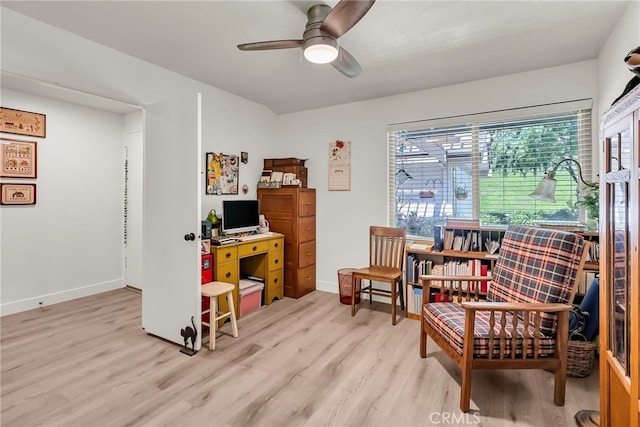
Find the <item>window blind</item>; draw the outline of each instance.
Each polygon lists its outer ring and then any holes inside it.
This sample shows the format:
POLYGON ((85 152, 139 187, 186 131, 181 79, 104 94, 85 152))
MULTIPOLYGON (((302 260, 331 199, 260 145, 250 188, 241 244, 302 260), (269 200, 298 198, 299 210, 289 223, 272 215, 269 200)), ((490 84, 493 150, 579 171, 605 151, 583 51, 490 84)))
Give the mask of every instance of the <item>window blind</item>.
POLYGON ((589 182, 592 168, 591 155, 591 100, 571 102, 394 125, 390 126, 388 134, 389 178, 389 216, 391 225, 405 227, 409 235, 430 236, 434 225, 444 224, 448 218, 476 219, 486 226, 520 223, 563 221, 584 221, 584 213, 578 204, 583 190, 577 165, 573 162, 563 162, 556 171, 556 203, 541 202, 529 196, 543 177, 566 157, 580 162, 583 177, 589 182))

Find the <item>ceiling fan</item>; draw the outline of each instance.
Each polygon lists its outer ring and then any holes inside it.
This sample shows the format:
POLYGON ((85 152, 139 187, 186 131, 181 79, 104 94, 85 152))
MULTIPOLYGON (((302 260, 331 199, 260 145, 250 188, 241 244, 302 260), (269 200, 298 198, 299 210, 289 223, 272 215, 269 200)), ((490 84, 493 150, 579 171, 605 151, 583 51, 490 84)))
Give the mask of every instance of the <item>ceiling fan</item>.
POLYGON ((362 70, 357 60, 346 50, 339 45, 337 39, 351 29, 371 8, 375 0, 340 0, 333 9, 329 6, 324 4, 317 4, 310 7, 307 12, 307 22, 302 40, 281 40, 257 42, 241 44, 237 46, 240 50, 247 51, 298 48, 302 48, 306 59, 312 62, 321 64, 329 63, 343 74, 349 77, 356 77, 362 70))

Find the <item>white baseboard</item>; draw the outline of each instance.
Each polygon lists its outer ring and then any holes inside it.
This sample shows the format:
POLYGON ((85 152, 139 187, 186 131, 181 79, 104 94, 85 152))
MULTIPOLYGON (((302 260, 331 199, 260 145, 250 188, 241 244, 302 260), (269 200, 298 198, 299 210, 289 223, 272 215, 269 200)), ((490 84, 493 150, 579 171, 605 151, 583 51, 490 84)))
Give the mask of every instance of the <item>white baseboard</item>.
POLYGON ((92 295, 116 289, 123 288, 124 284, 122 280, 114 280, 106 282, 88 285, 83 287, 76 288, 26 299, 10 302, 0 304, 0 316, 3 316, 54 304, 67 301, 78 298, 92 295))
POLYGON ((316 281, 316 289, 322 291, 337 294, 339 293, 337 283, 333 282, 328 282, 316 281))

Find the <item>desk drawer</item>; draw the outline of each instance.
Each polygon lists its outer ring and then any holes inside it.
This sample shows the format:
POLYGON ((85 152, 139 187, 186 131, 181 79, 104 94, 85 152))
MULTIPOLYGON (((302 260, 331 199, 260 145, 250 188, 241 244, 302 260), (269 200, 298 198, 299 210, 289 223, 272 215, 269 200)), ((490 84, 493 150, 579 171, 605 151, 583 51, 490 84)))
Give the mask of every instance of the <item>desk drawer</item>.
POLYGON ((234 284, 238 284, 238 262, 230 262, 216 265, 215 280, 234 284))
POLYGON ((311 241, 309 242, 301 243, 298 247, 298 268, 304 268, 311 265, 315 264, 316 260, 316 241, 311 241))
POLYGON ((283 268, 284 263, 283 262, 283 251, 281 250, 279 251, 270 251, 268 254, 268 270, 271 271, 283 268))
POLYGON ((310 217, 303 217, 299 218, 298 223, 298 242, 304 242, 311 241, 316 239, 316 220, 314 215, 310 217))
POLYGON ((311 265, 311 266, 298 270, 297 275, 297 282, 298 294, 296 298, 304 295, 316 289, 316 265, 311 265))
POLYGON ((269 288, 282 287, 283 285, 283 273, 282 269, 278 270, 269 272, 267 280, 267 287, 269 288))
POLYGON ((237 247, 219 247, 214 250, 212 247, 212 252, 215 252, 215 262, 218 264, 229 262, 237 260, 238 256, 237 247))
POLYGON ((238 246, 238 255, 240 258, 254 254, 267 252, 269 249, 269 242, 265 241, 256 241, 254 242, 249 242, 242 244, 238 246))
POLYGON ((269 251, 275 251, 279 250, 282 251, 283 249, 283 238, 277 238, 279 239, 274 239, 269 241, 269 251))
POLYGON ((315 190, 306 190, 300 189, 298 197, 298 214, 300 217, 307 216, 314 216, 316 209, 316 197, 315 190))

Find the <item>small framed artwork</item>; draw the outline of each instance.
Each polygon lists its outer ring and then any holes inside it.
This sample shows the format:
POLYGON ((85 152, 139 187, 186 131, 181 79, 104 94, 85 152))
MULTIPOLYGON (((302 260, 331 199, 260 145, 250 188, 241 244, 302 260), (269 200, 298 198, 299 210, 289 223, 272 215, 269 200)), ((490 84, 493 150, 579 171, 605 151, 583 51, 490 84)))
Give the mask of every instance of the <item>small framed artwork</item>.
POLYGON ((8 183, 0 183, 0 205, 36 205, 36 184, 8 183))
POLYGON ((206 195, 238 194, 238 183, 239 157, 236 155, 226 155, 222 153, 218 154, 209 151, 206 155, 206 195))
POLYGON ((46 138, 46 116, 42 114, 31 112, 0 107, 0 132, 46 138))
POLYGON ((34 141, 26 141, 0 138, 0 177, 19 178, 37 178, 37 143, 34 141))

